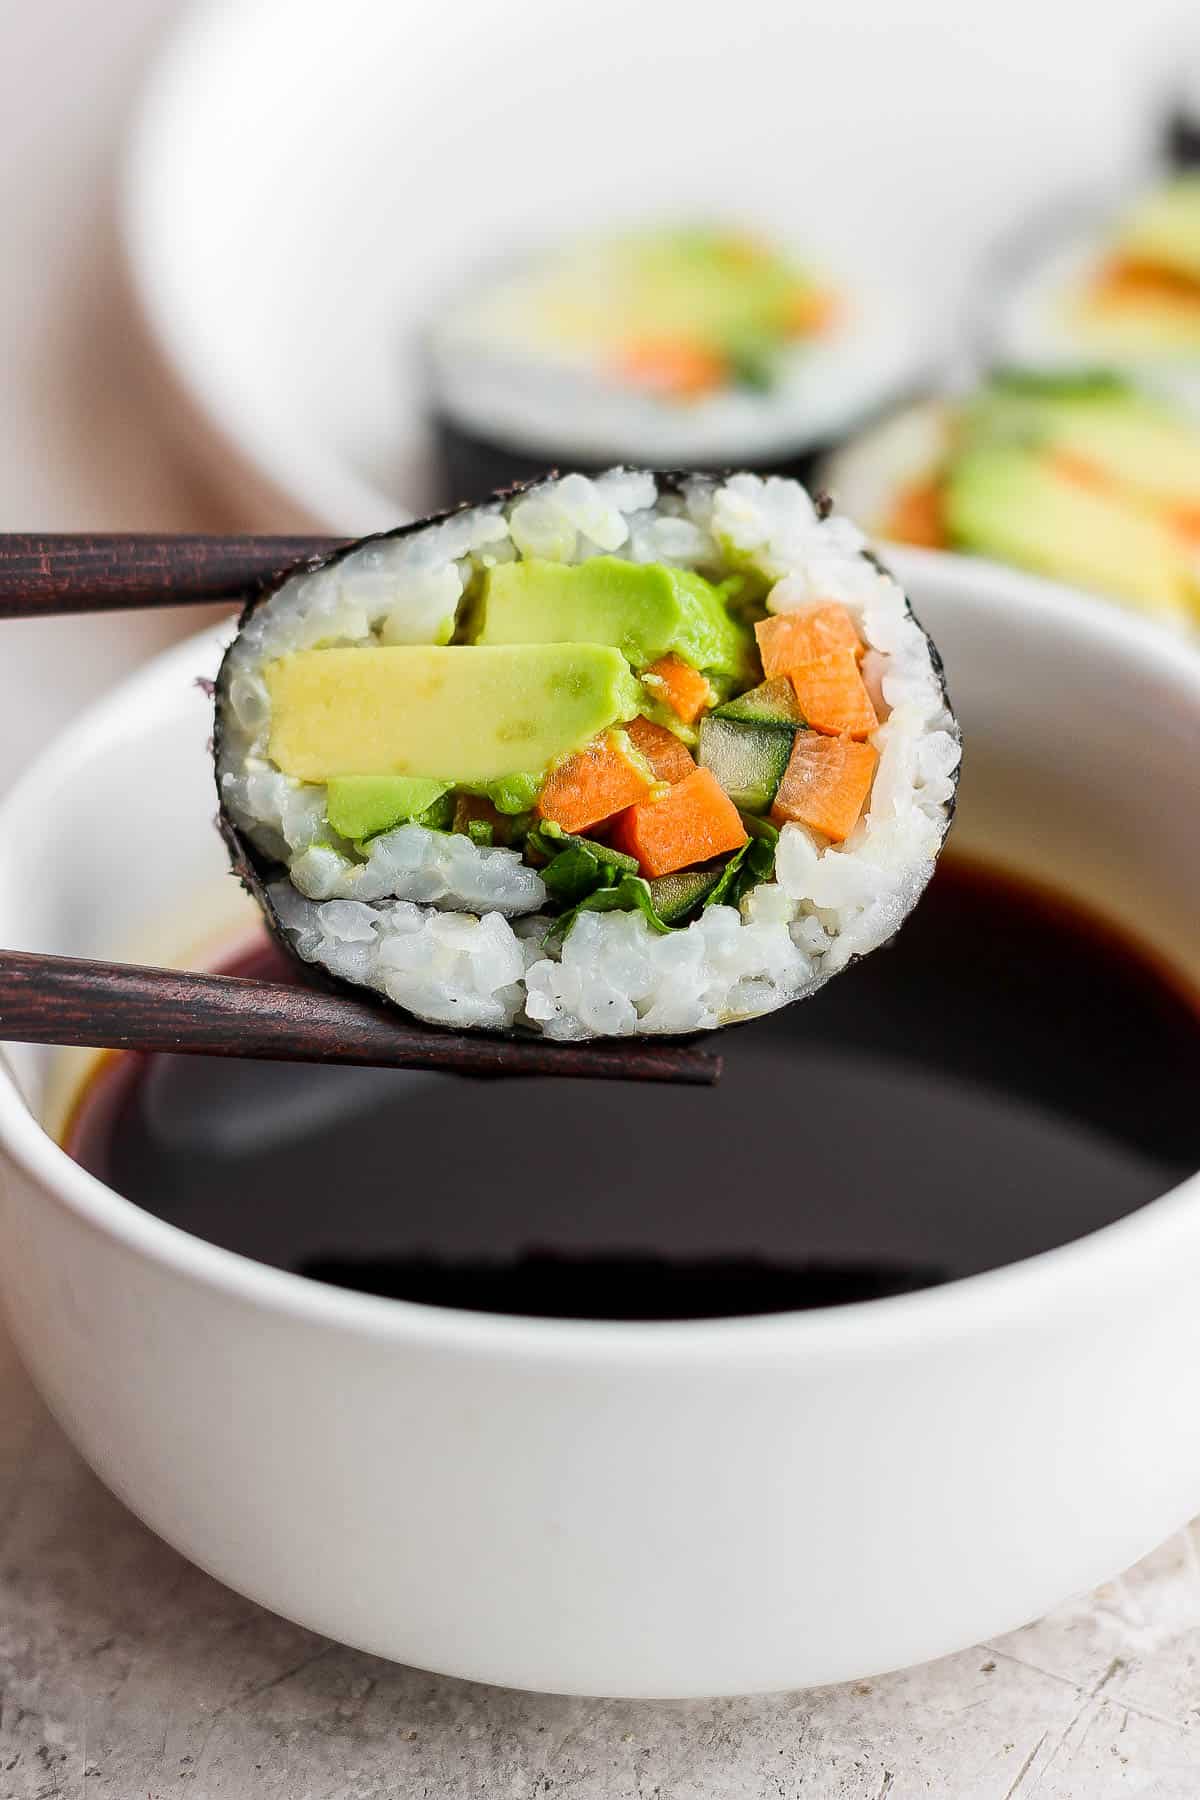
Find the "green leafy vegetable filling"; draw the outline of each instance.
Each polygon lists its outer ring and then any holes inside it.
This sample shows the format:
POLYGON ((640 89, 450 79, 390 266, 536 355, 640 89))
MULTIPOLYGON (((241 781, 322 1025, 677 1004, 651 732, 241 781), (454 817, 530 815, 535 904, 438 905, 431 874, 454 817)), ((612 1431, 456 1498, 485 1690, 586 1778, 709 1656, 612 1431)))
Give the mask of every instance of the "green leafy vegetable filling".
MULTIPOLYGON (((549 934, 550 940, 562 942, 582 911, 640 910, 653 931, 663 933, 682 928, 689 920, 687 914, 667 921, 658 910, 650 882, 637 874, 631 859, 590 840, 571 839, 541 871, 550 896, 565 907, 549 934)), ((725 862, 713 884, 690 913, 718 904, 737 906, 748 891, 773 876, 778 832, 766 820, 745 821, 752 834, 725 862)), ((567 835, 549 836, 545 824, 530 834, 530 843, 540 838, 550 845, 561 841, 567 835)))

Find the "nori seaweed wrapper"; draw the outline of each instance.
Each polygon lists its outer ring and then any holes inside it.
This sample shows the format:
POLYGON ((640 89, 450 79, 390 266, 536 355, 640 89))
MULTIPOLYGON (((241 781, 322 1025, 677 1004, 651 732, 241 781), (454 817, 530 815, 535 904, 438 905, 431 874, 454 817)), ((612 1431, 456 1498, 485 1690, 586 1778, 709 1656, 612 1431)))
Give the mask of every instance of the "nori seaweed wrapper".
MULTIPOLYGON (((218 807, 216 825, 229 853, 231 871, 260 908, 270 935, 291 961, 299 965, 307 980, 328 989, 373 999, 404 1017, 417 1018, 423 1029, 436 1030, 438 1026, 413 1014, 398 1003, 299 956, 273 903, 269 890, 272 882, 288 878, 287 864, 264 853, 233 820, 222 793, 219 774, 223 733, 223 707, 227 703, 235 637, 225 652, 213 687, 214 719, 212 750, 218 807)), ((478 499, 463 501, 397 527, 345 543, 326 555, 307 559, 256 585, 247 595, 237 621, 237 637, 259 610, 293 577, 333 567, 370 544, 397 541, 422 532, 489 503, 508 503, 537 488, 548 477, 544 474, 537 479, 503 484, 478 499)), ((653 472, 659 495, 680 495, 697 475, 721 481, 741 470, 673 470, 653 472)), ((925 637, 933 672, 952 717, 941 656, 904 595, 909 613, 925 637)), ((952 775, 954 790, 945 804, 945 825, 940 838, 943 847, 955 815, 959 768, 952 775)), ((543 1036, 533 1026, 517 1023, 513 1028, 491 1031, 492 1036, 543 1036)), ((874 551, 868 548, 860 554, 883 575, 892 573, 874 551)), ((823 518, 832 510, 832 502, 823 493, 813 496, 818 515, 823 518)), ((655 1036, 660 1043, 689 1041, 688 1037, 655 1036)), ((761 476, 776 473, 769 468, 752 471, 761 476)), ((856 952, 844 966, 863 960, 856 952)))

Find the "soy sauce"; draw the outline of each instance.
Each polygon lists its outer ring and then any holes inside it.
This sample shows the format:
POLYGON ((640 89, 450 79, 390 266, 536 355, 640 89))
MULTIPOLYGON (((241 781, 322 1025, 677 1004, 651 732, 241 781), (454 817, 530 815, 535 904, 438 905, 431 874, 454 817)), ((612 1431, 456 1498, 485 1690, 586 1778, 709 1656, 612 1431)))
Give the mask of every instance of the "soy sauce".
MULTIPOLYGON (((67 1140, 72 1155, 123 1195, 186 1231, 260 1261, 342 1286, 446 1307, 591 1319, 698 1318, 791 1310, 906 1292, 1011 1262, 1082 1236, 1148 1203, 1200 1165, 1200 1018, 1191 1000, 1142 949, 1055 896, 977 866, 948 858, 897 942, 836 979, 813 999, 723 1035, 724 1079, 715 1090, 549 1079, 488 1081, 441 1074, 123 1055, 105 1065, 82 1099, 67 1140)), ((280 977, 282 958, 264 941, 235 971, 280 977)))

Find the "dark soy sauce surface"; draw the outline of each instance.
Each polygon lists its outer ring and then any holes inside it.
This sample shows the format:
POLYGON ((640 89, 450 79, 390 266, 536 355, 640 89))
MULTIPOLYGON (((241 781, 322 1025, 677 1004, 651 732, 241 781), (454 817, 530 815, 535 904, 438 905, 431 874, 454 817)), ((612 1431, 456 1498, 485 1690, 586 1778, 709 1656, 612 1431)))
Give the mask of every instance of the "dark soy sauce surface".
MULTIPOLYGON (((816 998, 722 1036, 725 1076, 715 1091, 567 1080, 481 1080, 441 1074, 122 1055, 100 1072, 80 1105, 67 1148, 121 1194, 189 1232, 263 1262, 345 1286, 446 1306, 561 1317, 684 1318, 769 1312, 893 1294, 1001 1265, 1079 1237, 1146 1204, 1200 1164, 1200 1018, 1191 1002, 1139 948, 1054 897, 973 865, 948 859, 896 943, 834 980, 816 998)), ((237 970, 278 974, 277 953, 263 946, 237 970)))

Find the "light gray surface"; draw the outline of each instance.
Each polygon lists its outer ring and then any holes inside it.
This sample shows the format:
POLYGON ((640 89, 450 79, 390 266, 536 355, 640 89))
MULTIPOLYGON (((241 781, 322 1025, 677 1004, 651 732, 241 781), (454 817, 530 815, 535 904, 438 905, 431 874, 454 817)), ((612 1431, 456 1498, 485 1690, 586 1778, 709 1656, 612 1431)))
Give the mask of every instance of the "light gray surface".
MULTIPOLYGON (((190 1567, 137 1523, 86 1471, 49 1420, 0 1335, 0 1800, 426 1800, 559 1796, 567 1800, 1032 1800, 1196 1800, 1200 1793, 1200 1578, 1193 1539, 1179 1537, 1121 1582, 996 1645, 868 1684, 761 1700, 658 1706, 534 1698, 433 1678, 333 1646, 242 1601, 190 1567)), ((0 1, 5 70, 14 72, 0 123, 0 181, 9 252, 0 271, 0 338, 8 354, 0 444, 0 513, 7 528, 223 528, 228 519, 169 459, 141 404, 142 352, 119 297, 104 227, 114 137, 141 60, 175 0, 0 1)), ((184 620, 110 619, 86 632, 74 622, 6 628, 0 783, 78 704, 184 620)))
POLYGON ((911 1800, 932 1795, 954 1800, 1195 1800, 1200 1793, 1200 1563, 1193 1531, 1179 1536, 1120 1581, 1026 1629, 929 1666, 839 1688, 747 1700, 660 1704, 589 1701, 518 1694, 422 1674, 337 1646, 254 1607, 188 1565, 113 1500, 75 1455, 36 1397, 5 1335, 0 1339, 0 1800, 386 1800, 466 1800, 559 1795, 576 1800, 911 1800))

